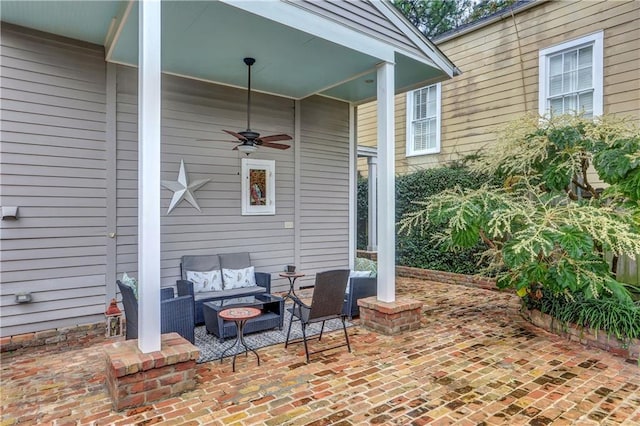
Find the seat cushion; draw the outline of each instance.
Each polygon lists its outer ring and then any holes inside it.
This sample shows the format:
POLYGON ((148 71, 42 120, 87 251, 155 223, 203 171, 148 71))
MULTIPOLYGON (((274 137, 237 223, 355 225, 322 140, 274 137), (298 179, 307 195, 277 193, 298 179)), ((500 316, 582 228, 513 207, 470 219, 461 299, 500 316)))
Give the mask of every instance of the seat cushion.
POLYGON ((196 293, 194 296, 196 301, 216 300, 237 297, 248 295, 262 294, 267 292, 266 288, 259 286, 255 286, 251 287, 237 288, 213 292, 206 292, 196 293))
MULTIPOLYGON (((351 270, 349 275, 349 279, 356 277, 357 278, 367 278, 372 276, 372 272, 370 271, 355 271, 351 270)), ((350 289, 350 285, 347 285, 346 289, 345 294, 348 294, 350 289)))

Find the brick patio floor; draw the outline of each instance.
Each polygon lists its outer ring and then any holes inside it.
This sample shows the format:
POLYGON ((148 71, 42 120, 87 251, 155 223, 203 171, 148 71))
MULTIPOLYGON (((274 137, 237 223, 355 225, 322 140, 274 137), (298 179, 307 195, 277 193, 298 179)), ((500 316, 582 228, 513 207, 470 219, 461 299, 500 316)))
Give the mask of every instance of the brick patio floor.
MULTIPOLYGON (((85 348, 66 347, 30 349, 2 356, 2 425, 24 424, 87 425, 125 424, 234 425, 255 424, 274 425, 359 425, 363 424, 408 425, 434 424, 581 425, 640 424, 640 367, 602 351, 583 347, 536 328, 520 317, 518 299, 511 294, 413 279, 398 279, 397 293, 424 300, 423 327, 419 330, 395 337, 380 336, 355 326, 349 329, 353 351, 349 354, 345 348, 313 356, 310 364, 306 366, 301 344, 286 349, 281 345, 258 349, 263 363, 258 368, 254 358, 238 358, 238 372, 232 374, 230 361, 199 364, 197 389, 152 405, 122 412, 113 412, 105 386, 105 365, 101 342, 85 348)), ((327 336, 329 341, 340 336, 339 332, 327 336)))

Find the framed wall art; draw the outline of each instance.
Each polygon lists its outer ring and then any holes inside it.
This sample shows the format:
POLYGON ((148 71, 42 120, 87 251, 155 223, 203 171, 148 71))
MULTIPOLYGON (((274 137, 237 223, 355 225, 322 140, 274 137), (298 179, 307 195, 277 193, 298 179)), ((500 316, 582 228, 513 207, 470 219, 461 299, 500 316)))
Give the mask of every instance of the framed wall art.
POLYGON ((242 159, 242 215, 275 215, 275 161, 271 160, 242 159))

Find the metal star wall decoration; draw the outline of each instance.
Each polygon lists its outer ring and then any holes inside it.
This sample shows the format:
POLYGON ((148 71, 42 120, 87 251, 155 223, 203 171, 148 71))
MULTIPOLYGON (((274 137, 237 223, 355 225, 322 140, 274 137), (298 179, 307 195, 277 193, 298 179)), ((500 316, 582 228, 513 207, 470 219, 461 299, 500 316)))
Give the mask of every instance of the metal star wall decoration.
POLYGON ((186 172, 183 159, 181 159, 181 165, 177 181, 168 181, 164 180, 160 182, 162 186, 174 192, 167 213, 168 214, 183 200, 187 201, 200 212, 201 210, 194 194, 196 190, 197 190, 212 179, 202 179, 191 182, 189 182, 189 178, 186 172))

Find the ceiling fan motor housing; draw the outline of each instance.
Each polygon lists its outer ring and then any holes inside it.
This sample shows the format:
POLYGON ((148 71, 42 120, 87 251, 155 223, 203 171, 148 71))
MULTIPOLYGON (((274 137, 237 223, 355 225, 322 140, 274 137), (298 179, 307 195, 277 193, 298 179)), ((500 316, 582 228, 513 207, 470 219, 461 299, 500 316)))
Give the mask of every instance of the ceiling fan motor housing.
POLYGON ((260 134, 256 132, 248 130, 239 132, 237 133, 241 135, 248 141, 253 141, 256 139, 260 136, 260 134))

